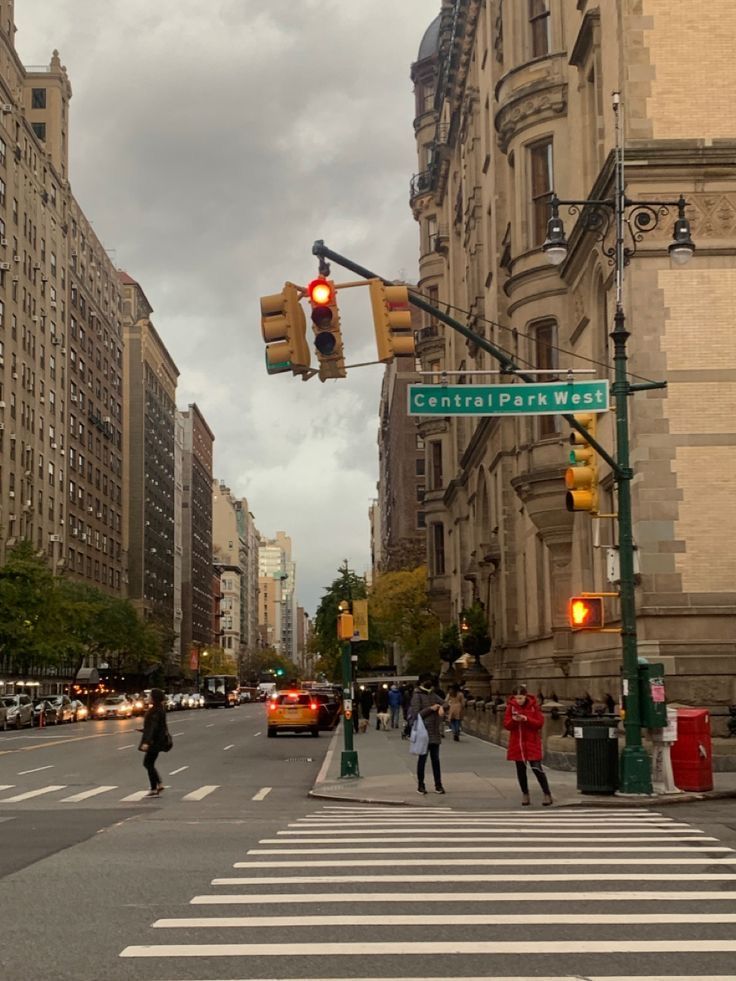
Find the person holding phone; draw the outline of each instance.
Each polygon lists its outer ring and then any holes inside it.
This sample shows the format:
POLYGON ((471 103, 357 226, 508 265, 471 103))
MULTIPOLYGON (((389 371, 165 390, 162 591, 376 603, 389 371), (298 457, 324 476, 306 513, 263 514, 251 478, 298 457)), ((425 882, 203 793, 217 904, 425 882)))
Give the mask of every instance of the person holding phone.
POLYGON ((541 733, 544 723, 544 717, 536 699, 528 693, 526 686, 520 684, 513 692, 506 705, 504 726, 509 732, 507 759, 515 762, 518 780, 522 795, 522 805, 527 807, 531 803, 528 784, 527 763, 531 767, 543 793, 543 806, 550 806, 553 802, 547 778, 542 766, 542 744, 541 733))
POLYGON ((409 716, 412 721, 419 715, 423 719, 429 737, 428 742, 427 753, 417 756, 417 792, 426 796, 425 775, 427 756, 430 758, 436 794, 446 794, 442 784, 440 761, 440 748, 444 726, 445 706, 444 698, 440 697, 435 690, 433 674, 426 672, 419 676, 418 685, 413 693, 409 709, 409 716))

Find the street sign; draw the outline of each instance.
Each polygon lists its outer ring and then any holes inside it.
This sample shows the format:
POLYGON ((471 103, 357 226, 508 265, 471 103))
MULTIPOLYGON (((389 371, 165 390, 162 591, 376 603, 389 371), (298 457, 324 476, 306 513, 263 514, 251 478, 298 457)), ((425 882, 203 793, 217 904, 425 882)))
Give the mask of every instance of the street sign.
POLYGON ((368 626, 368 600, 354 600, 352 604, 353 610, 354 634, 352 639, 356 640, 364 641, 369 639, 368 626))
POLYGON ((582 410, 604 413, 609 407, 609 380, 502 384, 494 385, 409 385, 408 390, 408 415, 469 416, 540 415, 578 413, 582 410))

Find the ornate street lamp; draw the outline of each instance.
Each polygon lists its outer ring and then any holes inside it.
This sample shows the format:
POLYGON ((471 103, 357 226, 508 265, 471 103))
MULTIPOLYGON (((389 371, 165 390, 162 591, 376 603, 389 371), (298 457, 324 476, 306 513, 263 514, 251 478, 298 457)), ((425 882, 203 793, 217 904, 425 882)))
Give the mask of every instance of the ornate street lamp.
MULTIPOLYGON (((686 201, 681 195, 677 201, 645 201, 628 199, 625 192, 624 148, 622 144, 620 95, 614 92, 613 108, 615 115, 615 185, 613 197, 601 200, 561 200, 552 192, 547 238, 542 247, 550 262, 555 265, 563 264, 568 252, 568 245, 559 212, 560 206, 566 206, 571 215, 578 215, 584 229, 595 233, 603 245, 602 251, 615 268, 616 305, 613 332, 615 378, 612 390, 615 399, 617 451, 613 471, 618 490, 618 512, 621 625, 624 692, 626 696, 625 745, 621 758, 621 788, 624 793, 647 794, 652 792, 650 760, 642 745, 641 730, 642 712, 639 698, 634 567, 634 550, 631 499, 632 470, 630 464, 628 399, 634 392, 667 387, 665 382, 629 383, 626 367, 626 343, 629 336, 623 308, 623 282, 624 268, 635 254, 643 234, 653 231, 672 208, 678 208, 672 242, 668 250, 672 261, 679 265, 689 261, 695 250, 685 212, 686 201), (607 247, 605 243, 612 224, 615 232, 614 243, 607 247)), ((610 457, 592 436, 588 438, 591 445, 609 461, 610 457)))

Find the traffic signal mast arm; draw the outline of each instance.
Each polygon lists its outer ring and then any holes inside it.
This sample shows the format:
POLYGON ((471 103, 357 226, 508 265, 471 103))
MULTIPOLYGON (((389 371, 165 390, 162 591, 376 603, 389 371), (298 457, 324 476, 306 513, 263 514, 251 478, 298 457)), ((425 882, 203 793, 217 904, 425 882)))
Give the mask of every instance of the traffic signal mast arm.
MULTIPOLYGON (((528 383, 536 383, 537 379, 521 370, 510 356, 485 338, 431 304, 422 297, 416 295, 409 289, 409 303, 428 313, 468 339, 491 355, 500 364, 502 369, 528 383)), ((390 281, 384 278, 326 247, 321 239, 313 244, 312 253, 322 259, 328 259, 355 273, 368 279, 379 279, 387 285, 392 285, 390 281)), ((606 449, 577 422, 572 414, 561 414, 571 427, 581 434, 618 477, 628 478, 632 475, 624 473, 619 465, 606 449)))

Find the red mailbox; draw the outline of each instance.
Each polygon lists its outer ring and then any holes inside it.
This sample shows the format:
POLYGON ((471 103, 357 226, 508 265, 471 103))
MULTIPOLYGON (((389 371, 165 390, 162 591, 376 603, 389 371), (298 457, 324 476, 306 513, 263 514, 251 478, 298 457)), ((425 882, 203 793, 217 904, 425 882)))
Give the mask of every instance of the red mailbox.
POLYGON ((672 745, 671 754, 672 767, 675 785, 682 790, 693 791, 707 791, 713 789, 712 747, 709 714, 708 710, 699 708, 677 708, 677 741, 672 745))

